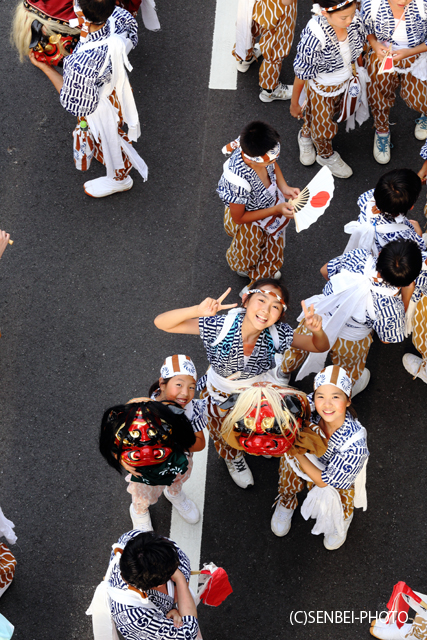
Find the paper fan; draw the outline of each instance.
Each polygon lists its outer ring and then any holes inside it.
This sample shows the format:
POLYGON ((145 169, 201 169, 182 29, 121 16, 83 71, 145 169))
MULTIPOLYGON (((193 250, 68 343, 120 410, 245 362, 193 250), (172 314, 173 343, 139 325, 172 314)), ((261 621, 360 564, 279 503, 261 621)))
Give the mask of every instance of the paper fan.
POLYGON ((294 209, 294 217, 297 233, 307 228, 312 224, 322 215, 330 203, 334 190, 334 181, 333 176, 329 168, 324 166, 294 200, 289 200, 289 203, 293 205, 294 209))

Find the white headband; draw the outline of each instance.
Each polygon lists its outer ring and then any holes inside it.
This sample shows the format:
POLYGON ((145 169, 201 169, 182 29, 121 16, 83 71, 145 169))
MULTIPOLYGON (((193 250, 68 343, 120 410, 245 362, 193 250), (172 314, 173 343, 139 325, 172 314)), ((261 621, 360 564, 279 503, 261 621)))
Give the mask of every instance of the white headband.
POLYGON ((352 380, 344 369, 336 365, 331 365, 322 370, 315 376, 314 383, 314 390, 323 385, 331 385, 335 386, 344 392, 349 397, 351 396, 352 384, 352 380))
POLYGON ((248 294, 249 295, 255 293, 260 293, 274 297, 275 299, 281 303, 284 308, 283 311, 287 311, 287 306, 283 299, 276 293, 275 292, 262 289, 251 289, 247 292, 248 294))
POLYGON ((280 153, 280 143, 278 142, 272 149, 268 151, 262 156, 258 156, 252 157, 246 154, 242 150, 242 155, 247 159, 253 162, 260 163, 270 162, 275 160, 279 157, 280 153))
POLYGON ((197 375, 195 366, 192 360, 188 356, 180 354, 167 357, 162 366, 160 372, 161 377, 165 380, 178 375, 188 375, 193 377, 196 382, 197 380, 197 375))

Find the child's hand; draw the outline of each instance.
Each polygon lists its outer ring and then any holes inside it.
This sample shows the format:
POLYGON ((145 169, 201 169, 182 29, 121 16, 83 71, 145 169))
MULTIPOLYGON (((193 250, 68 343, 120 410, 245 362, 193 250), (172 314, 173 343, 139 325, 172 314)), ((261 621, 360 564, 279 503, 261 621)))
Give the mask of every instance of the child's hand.
POLYGON ((312 333, 316 333, 322 331, 322 319, 320 315, 314 313, 314 305, 311 305, 309 309, 306 307, 305 301, 301 301, 302 310, 303 310, 305 318, 305 325, 312 333))
POLYGON ((410 224, 411 223, 415 230, 418 236, 419 235, 421 238, 423 234, 422 231, 420 224, 415 220, 413 220, 409 219, 410 224))
POLYGON ((120 460, 120 463, 123 468, 134 476, 137 477, 142 477, 142 473, 137 472, 135 468, 129 465, 122 460, 120 460))
POLYGON ((42 70, 43 71, 45 71, 46 67, 48 70, 50 67, 48 64, 37 60, 33 51, 32 50, 29 54, 29 58, 31 63, 36 67, 42 70))
POLYGON ((294 209, 293 205, 289 202, 285 202, 277 205, 275 205, 275 211, 278 213, 275 215, 281 215, 287 218, 294 218, 294 209))
POLYGON ((231 287, 229 287, 224 294, 217 299, 207 298, 199 304, 197 312, 197 316, 201 317, 210 316, 215 316, 219 311, 236 307, 238 303, 223 305, 222 306, 222 302, 227 296, 231 292, 231 287))
POLYGON ((300 106, 298 102, 296 105, 291 102, 290 107, 290 114, 295 118, 299 119, 303 117, 303 111, 301 105, 300 106))
POLYGON ((299 188, 295 188, 288 186, 282 191, 284 193, 283 194, 289 198, 295 199, 299 194, 300 193, 300 189, 299 188))
POLYGON ((418 175, 424 184, 426 183, 427 171, 427 160, 426 160, 423 165, 421 169, 418 173, 418 175))
POLYGON ((166 614, 166 618, 171 619, 172 619, 174 623, 174 627, 179 628, 182 626, 182 619, 177 609, 172 609, 166 614))
POLYGON ((399 61, 412 55, 411 49, 401 49, 392 53, 392 57, 394 62, 399 61))
POLYGON ((379 41, 374 41, 370 43, 372 48, 379 59, 380 60, 381 60, 389 53, 389 49, 385 43, 377 42, 379 41))

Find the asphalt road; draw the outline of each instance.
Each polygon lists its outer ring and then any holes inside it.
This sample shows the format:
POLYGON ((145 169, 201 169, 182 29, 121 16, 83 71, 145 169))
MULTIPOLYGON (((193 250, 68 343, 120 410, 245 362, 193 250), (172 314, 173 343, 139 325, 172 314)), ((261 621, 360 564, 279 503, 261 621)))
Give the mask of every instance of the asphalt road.
MULTIPOLYGON (((229 270, 224 255, 229 242, 222 226, 222 205, 215 192, 224 159, 220 150, 250 119, 266 119, 281 132, 283 149, 280 164, 289 185, 304 187, 318 169, 299 164, 296 138, 299 125, 290 115, 288 103, 263 104, 258 98, 256 66, 238 78, 238 91, 208 90, 215 1, 158 0, 161 31, 153 34, 140 27, 140 46, 130 55, 134 70, 131 77, 143 131, 136 147, 150 168, 147 184, 135 173, 133 190, 96 201, 83 194, 83 181, 104 174, 100 165, 92 165, 87 178, 73 168, 71 134, 76 121, 64 111, 47 79, 28 63, 20 65, 8 42, 12 1, 0 0, 2 95, 1 140, 1 228, 10 232, 14 240, 1 261, 0 340, 1 466, 0 505, 15 525, 19 543, 12 548, 18 562, 15 580, 0 601, 0 611, 16 626, 15 640, 92 639, 90 619, 83 615, 107 565, 110 546, 130 525, 124 479, 108 467, 97 451, 97 433, 104 408, 148 391, 165 356, 180 351, 192 356, 200 373, 207 366, 201 343, 196 337, 163 334, 152 325, 156 314, 172 307, 195 304, 232 286, 231 301, 236 300, 243 281, 229 270)), ((405 351, 415 352, 409 340, 402 344, 386 346, 374 341, 368 362, 373 381, 354 403, 369 437, 368 511, 357 512, 344 547, 329 553, 297 511, 289 536, 279 540, 270 531, 271 506, 276 496, 277 460, 251 459, 256 486, 246 492, 236 487, 211 446, 208 463, 201 559, 227 568, 234 592, 219 609, 200 606, 201 629, 207 640, 281 639, 354 640, 368 637, 368 622, 360 623, 360 612, 382 611, 398 579, 423 592, 427 587, 425 528, 426 462, 425 412, 426 388, 420 380, 413 381, 400 362, 405 351), (354 612, 343 624, 322 623, 323 611, 354 612), (294 611, 317 612, 316 624, 290 623, 294 611)), ((292 295, 287 319, 295 327, 300 299, 321 291, 320 266, 343 251, 346 241, 343 225, 357 216, 357 195, 372 187, 384 170, 372 157, 373 132, 370 121, 348 135, 341 126, 335 146, 355 172, 350 180, 337 180, 333 203, 318 223, 303 233, 288 232, 283 275, 292 295)), ((415 115, 399 100, 392 116, 393 155, 389 168, 420 168, 419 143, 413 136, 415 115)), ((162 500, 151 511, 156 530, 169 534, 171 505, 162 500)), ((309 19, 309 3, 301 4, 296 35, 309 19)), ((281 80, 291 82, 294 49, 283 67, 281 80)), ((425 190, 413 212, 421 223, 425 190)), ((302 388, 310 391, 311 377, 303 381, 302 388)))

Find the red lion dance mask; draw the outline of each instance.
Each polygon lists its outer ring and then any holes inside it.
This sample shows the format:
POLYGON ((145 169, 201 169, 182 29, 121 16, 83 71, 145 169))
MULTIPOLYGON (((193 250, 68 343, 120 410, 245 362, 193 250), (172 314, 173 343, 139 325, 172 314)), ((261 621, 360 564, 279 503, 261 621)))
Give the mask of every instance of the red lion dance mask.
POLYGON ((295 389, 282 387, 271 383, 261 382, 230 396, 226 402, 221 405, 221 409, 230 409, 223 422, 221 434, 228 444, 237 449, 243 450, 252 455, 268 455, 279 457, 289 450, 294 443, 297 436, 310 415, 309 403, 305 394, 295 389))

